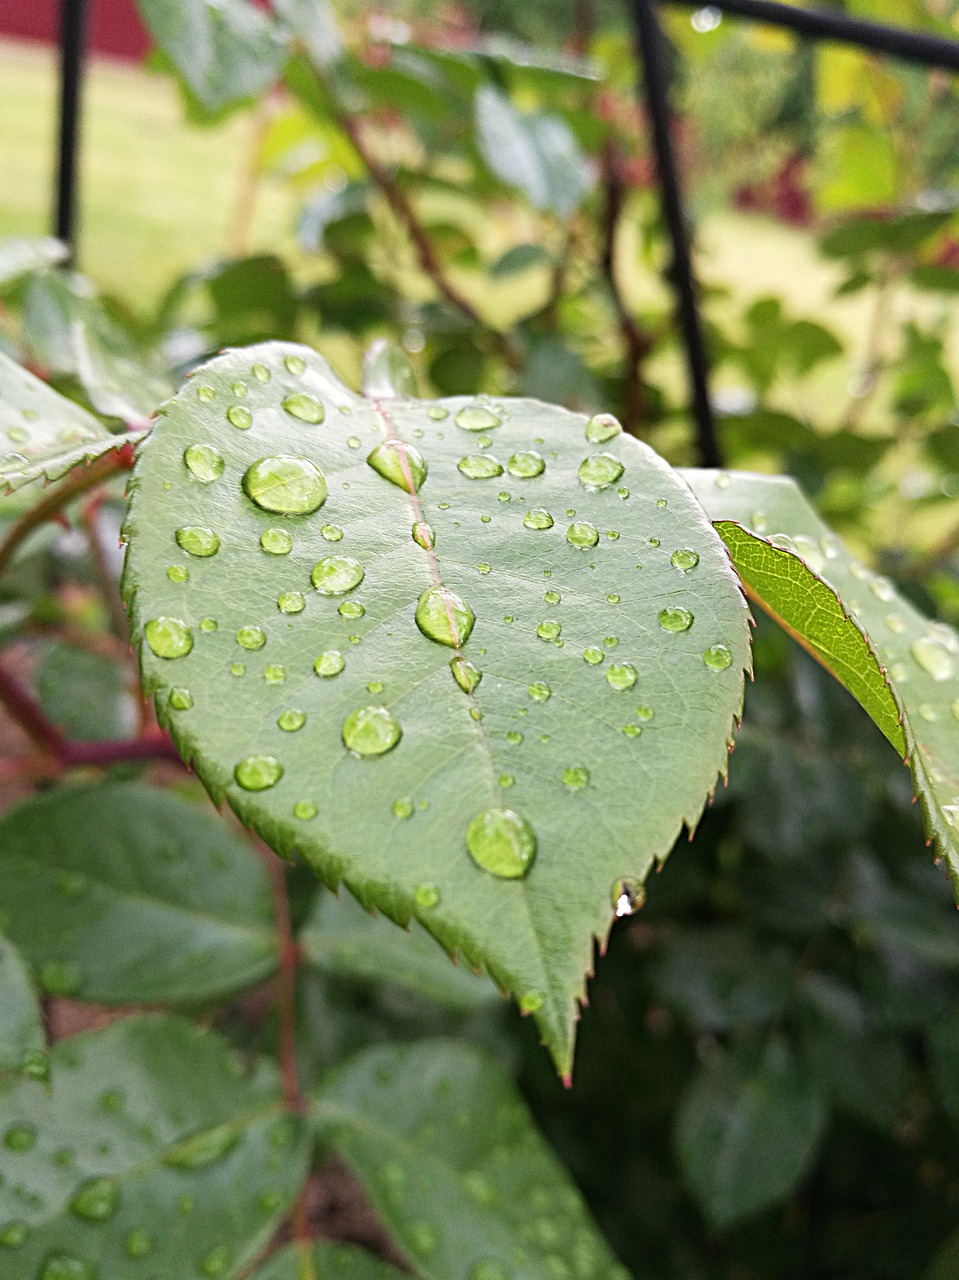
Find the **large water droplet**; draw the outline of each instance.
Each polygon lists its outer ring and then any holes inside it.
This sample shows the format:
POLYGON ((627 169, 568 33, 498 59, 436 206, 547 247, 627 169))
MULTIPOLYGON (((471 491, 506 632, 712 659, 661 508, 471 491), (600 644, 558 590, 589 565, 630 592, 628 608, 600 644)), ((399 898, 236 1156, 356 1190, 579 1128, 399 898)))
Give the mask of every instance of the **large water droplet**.
POLYGON ((457 657, 450 661, 450 668, 454 678, 462 690, 470 695, 477 688, 482 679, 482 674, 474 665, 463 658, 457 657))
POLYGON ((396 746, 402 735, 401 725, 386 707, 378 706, 363 706, 351 713, 344 722, 342 730, 343 741, 347 748, 360 757, 369 758, 384 754, 396 746))
POLYGON ((373 449, 367 458, 367 462, 376 473, 393 484, 411 494, 418 492, 425 480, 428 472, 427 464, 423 456, 415 446, 401 440, 391 439, 382 442, 373 449))
POLYGON ((426 521, 416 521, 412 527, 412 537, 415 543, 423 549, 430 551, 434 549, 435 543, 435 536, 432 528, 426 521))
POLYGON ((116 1210, 119 1198, 119 1184, 112 1178, 96 1178, 84 1184, 70 1201, 70 1209, 73 1214, 87 1221, 103 1221, 109 1218, 116 1210))
POLYGON ((687 610, 681 607, 668 607, 661 610, 658 615, 658 621, 661 628, 672 633, 679 633, 687 630, 692 626, 694 619, 693 615, 687 610))
POLYGON ((531 683, 528 687, 528 695, 533 701, 542 703, 547 701, 551 696, 552 691, 549 685, 541 681, 531 683))
POLYGON ((460 458, 457 463, 457 469, 465 476, 470 479, 486 479, 498 477, 503 474, 503 466, 494 456, 487 454, 469 454, 460 458))
POLYGON ((214 556, 220 547, 220 540, 217 534, 211 529, 200 526, 185 526, 176 530, 175 537, 177 544, 190 555, 200 558, 214 556))
POLYGON ((946 649, 936 640, 930 637, 921 637, 911 644, 910 652, 919 666, 937 682, 944 681, 952 677, 954 668, 952 659, 946 649))
POLYGON ((144 629, 144 635, 149 648, 157 657, 165 659, 174 659, 186 656, 193 649, 193 637, 190 628, 183 622, 177 619, 166 617, 159 617, 146 622, 144 629))
POLYGON ((507 470, 512 476, 520 478, 532 478, 541 474, 545 469, 545 460, 536 451, 518 451, 509 458, 507 465, 507 470))
POLYGON ((183 456, 186 466, 196 479, 205 484, 215 481, 222 475, 224 468, 224 459, 217 449, 208 444, 199 443, 188 447, 185 451, 183 456))
POLYGON ((286 396, 281 402, 283 408, 288 414, 301 421, 314 425, 322 423, 325 416, 325 410, 323 404, 314 397, 304 393, 293 393, 286 396))
POLYGON ((300 375, 304 373, 306 369, 306 363, 304 359, 296 355, 291 354, 284 357, 284 364, 288 371, 295 375, 300 375))
POLYGON ((40 1274, 39 1280, 95 1280, 96 1270, 92 1263, 74 1255, 61 1252, 56 1252, 48 1255, 44 1261, 40 1274))
POLYGON ((545 620, 538 625, 536 631, 536 635, 541 639, 545 641, 551 641, 555 640, 561 635, 562 627, 558 621, 552 620, 545 620))
POLYGON ((597 546, 599 539, 599 533, 595 526, 587 522, 579 522, 570 525, 567 529, 566 536, 567 542, 571 545, 581 549, 587 549, 597 546))
POLYGON ((351 556, 329 556, 318 561, 311 572, 311 581, 316 590, 321 594, 329 596, 345 594, 358 586, 365 576, 363 566, 351 556))
POLYGON ((684 573, 688 573, 698 565, 700 559, 699 555, 696 551, 689 549, 679 549, 674 551, 670 558, 670 565, 684 573))
POLYGON ((613 415, 603 413, 595 415, 588 420, 585 427, 585 437, 588 442, 594 444, 604 444, 622 432, 622 428, 619 422, 613 415))
POLYGON ((467 848, 474 862, 483 869, 500 878, 521 878, 528 872, 536 854, 536 836, 530 824, 513 810, 501 808, 490 808, 476 815, 469 823, 466 834, 467 848))
POLYGON ((281 514, 308 514, 318 509, 327 499, 327 485, 322 472, 309 460, 292 456, 281 455, 262 458, 250 466, 243 476, 242 487, 247 496, 263 510, 281 514))
POLYGON ((610 686, 618 691, 626 691, 635 685, 638 675, 636 668, 628 663, 618 663, 609 665, 606 671, 606 680, 610 686))
POLYGON ((467 431, 476 432, 491 430, 501 425, 501 418, 489 409, 480 405, 467 405, 460 409, 455 418, 456 425, 467 431))
POLYGON ((731 666, 733 659, 732 653, 728 647, 722 644, 717 644, 707 649, 703 655, 703 663, 711 670, 717 672, 725 670, 731 666))
POLYGON ((571 766, 563 770, 562 777, 563 783, 571 790, 579 790, 587 786, 589 782, 590 776, 589 770, 583 766, 571 766))
POLYGON ((252 425, 253 418, 251 412, 246 406, 240 405, 233 405, 227 410, 226 415, 229 422, 235 427, 240 430, 248 430, 252 425))
POLYGON ((274 757, 266 755, 250 755, 237 763, 234 770, 234 777, 239 786, 248 791, 261 791, 271 788, 279 782, 283 775, 283 766, 274 757))
POLYGON ((475 621, 475 616, 472 610, 460 597, 442 584, 426 589, 419 597, 415 615, 416 624, 424 635, 437 642, 455 648, 461 647, 469 637, 475 621))
POLYGON ((257 362, 252 365, 251 370, 254 377, 260 382, 264 384, 268 383, 271 379, 271 374, 269 369, 261 363, 257 362))
POLYGON ((581 464, 578 470, 578 479, 589 491, 600 491, 609 487, 617 482, 624 472, 624 465, 611 454, 603 453, 588 456, 581 464))
POLYGON ((524 526, 528 529, 535 530, 545 530, 553 527, 554 521, 552 516, 548 511, 541 509, 533 509, 526 514, 523 521, 524 526))
POLYGON ((266 635, 260 627, 253 625, 249 625, 240 628, 236 633, 236 642, 245 649, 252 651, 261 649, 266 644, 266 635))
POLYGON ((645 892, 641 881, 629 878, 620 878, 614 882, 611 891, 611 902, 617 917, 630 916, 643 905, 645 898, 645 892))

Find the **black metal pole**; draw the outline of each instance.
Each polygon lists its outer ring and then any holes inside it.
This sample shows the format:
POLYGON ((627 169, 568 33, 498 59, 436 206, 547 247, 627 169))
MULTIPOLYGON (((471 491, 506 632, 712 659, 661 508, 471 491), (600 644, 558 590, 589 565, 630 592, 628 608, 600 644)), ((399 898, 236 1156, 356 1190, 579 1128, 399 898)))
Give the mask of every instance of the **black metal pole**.
POLYGON ((959 41, 950 38, 856 18, 834 10, 801 8, 771 0, 659 0, 663 3, 696 10, 707 8, 788 29, 810 38, 850 44, 889 55, 904 60, 940 68, 959 70, 959 41))
POLYGON ((76 250, 77 162, 81 97, 86 38, 87 0, 61 0, 60 19, 60 56, 59 149, 54 234, 67 245, 69 260, 73 261, 76 250))
POLYGON ((692 411, 696 427, 699 459, 702 465, 712 467, 722 464, 708 388, 709 368, 697 299, 679 177, 670 132, 669 84, 664 58, 664 41, 652 0, 629 0, 639 55, 643 66, 645 102, 650 122, 662 207, 672 247, 671 276, 677 299, 677 315, 684 342, 692 411))

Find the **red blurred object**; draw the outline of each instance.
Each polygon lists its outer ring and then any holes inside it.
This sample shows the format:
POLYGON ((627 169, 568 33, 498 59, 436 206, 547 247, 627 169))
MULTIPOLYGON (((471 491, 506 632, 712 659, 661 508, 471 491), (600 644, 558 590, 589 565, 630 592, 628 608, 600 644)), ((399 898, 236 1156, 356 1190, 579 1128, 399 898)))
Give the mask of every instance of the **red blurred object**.
POLYGON ((770 214, 788 224, 799 226, 809 226, 814 212, 806 175, 807 161, 802 155, 796 154, 785 160, 776 174, 766 183, 741 187, 734 195, 734 205, 740 210, 770 214))
MULTIPOLYGON (((133 0, 89 0, 89 47, 91 51, 116 57, 138 60, 142 59, 150 47, 150 42, 133 0)), ((0 0, 0 36, 27 38, 50 43, 58 41, 60 8, 60 0, 0 0)))

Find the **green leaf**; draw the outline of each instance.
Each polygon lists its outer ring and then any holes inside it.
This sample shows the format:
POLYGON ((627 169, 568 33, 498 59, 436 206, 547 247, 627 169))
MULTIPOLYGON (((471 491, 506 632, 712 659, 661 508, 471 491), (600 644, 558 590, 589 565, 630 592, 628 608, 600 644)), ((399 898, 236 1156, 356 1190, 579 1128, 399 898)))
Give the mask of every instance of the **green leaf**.
POLYGON ((746 606, 721 545, 685 487, 649 448, 621 433, 600 444, 585 438, 586 418, 528 400, 366 401, 339 383, 322 360, 304 347, 271 345, 228 353, 198 371, 151 431, 131 488, 124 583, 145 684, 175 741, 219 803, 223 798, 280 853, 298 852, 332 888, 342 881, 363 903, 405 924, 414 915, 451 951, 459 949, 532 1011, 564 1071, 569 1069, 575 1007, 596 939, 610 927, 612 886, 623 876, 640 880, 667 854, 682 824, 694 826, 725 759, 749 655, 746 606), (453 677, 458 652, 421 631, 413 615, 433 603, 432 631, 453 638, 439 583, 462 599, 478 620, 470 633, 456 622, 462 656, 484 676, 470 697, 453 677), (482 869, 483 849, 495 842, 481 815, 514 810, 531 826, 538 852, 528 877, 529 832, 512 824, 510 878, 482 869), (298 461, 307 507, 329 494, 315 514, 300 514, 260 461, 280 455, 322 468, 324 483, 298 461), (576 478, 585 459, 603 452, 623 475, 594 493, 576 478), (382 748, 402 736, 396 748, 364 758, 347 720, 362 707, 375 707, 368 729, 382 748), (498 458, 504 474, 477 481, 458 471, 456 461, 475 454, 498 458), (188 529, 209 529, 220 541, 216 554, 183 557, 176 537, 191 539, 188 529), (408 493, 403 468, 415 463, 414 445, 430 472, 418 493, 408 493), (435 530, 433 554, 413 539, 413 524, 435 530), (349 557, 331 584, 319 577, 330 557, 349 557), (189 581, 171 582, 166 567, 189 560, 189 581), (382 450, 393 484, 365 461, 382 450), (170 703, 173 688, 189 689, 191 708, 170 703))
POLYGON ((955 1120, 959 1121, 959 1006, 954 1006, 935 1022, 928 1034, 928 1045, 931 1071, 943 1107, 955 1120))
POLYGON ((521 1098, 499 1066, 476 1050, 448 1041, 425 1041, 409 1047, 383 1047, 365 1051, 314 1093, 312 1112, 321 1135, 331 1141, 362 1181, 380 1216, 422 1276, 440 1280, 459 1280, 464 1275, 521 1274, 525 1280, 544 1280, 555 1275, 560 1259, 585 1280, 622 1276, 571 1180, 535 1128, 521 1098))
POLYGON ((678 1158, 688 1185, 705 1216, 715 1227, 726 1228, 785 1199, 810 1168, 825 1127, 827 1112, 822 1098, 807 1073, 781 1038, 773 1035, 758 1055, 751 1047, 724 1051, 718 1061, 701 1068, 683 1099, 677 1119, 676 1144, 678 1158))
POLYGON ((310 1246, 308 1251, 313 1270, 312 1274, 303 1269, 304 1247, 294 1244, 279 1251, 254 1275, 253 1280, 318 1280, 335 1275, 341 1276, 346 1280, 402 1280, 403 1273, 369 1252, 354 1246, 317 1241, 310 1246))
POLYGON ((422 931, 403 932, 390 922, 377 920, 350 898, 336 902, 323 891, 297 937, 306 962, 315 968, 329 974, 393 982, 454 1008, 470 1009, 487 1002, 493 994, 489 984, 461 965, 454 965, 422 931))
POLYGON ((51 1053, 51 1088, 30 1080, 8 1085, 0 1094, 0 1125, 5 1133, 0 1191, 0 1235, 4 1280, 35 1280, 42 1275, 84 1280, 130 1280, 143 1275, 236 1277, 258 1257, 297 1194, 306 1174, 309 1144, 303 1121, 285 1113, 275 1068, 262 1062, 249 1074, 223 1040, 172 1017, 137 1017, 59 1043, 51 1053))
POLYGON ((8 939, 0 935, 0 1077, 5 1073, 19 1073, 46 1079, 47 1067, 45 1043, 40 1010, 29 971, 21 955, 8 939))
POLYGON ((140 11, 155 43, 171 61, 198 103, 207 113, 216 113, 256 96, 277 78, 284 55, 284 43, 274 25, 261 10, 245 0, 138 0, 140 11))
POLYGON ((344 48, 331 3, 327 0, 274 0, 274 10, 283 23, 302 41, 310 57, 316 66, 325 69, 333 67, 343 58, 344 48))
POLYGON ((61 262, 67 257, 67 251, 64 243, 52 238, 11 238, 0 240, 0 289, 12 283, 21 277, 61 262))
POLYGON ((522 243, 514 246, 505 252, 489 269, 489 274, 496 279, 510 277, 533 268, 539 268, 552 265, 552 258, 541 245, 530 243, 522 243))
POLYGON ((146 427, 157 407, 173 391, 172 382, 152 367, 118 325, 89 323, 83 320, 75 320, 71 328, 71 340, 78 376, 95 410, 106 416, 118 418, 135 427, 146 427))
POLYGON ((112 449, 118 449, 141 438, 143 434, 111 435, 93 415, 64 397, 0 352, 0 466, 0 483, 9 493, 35 480, 53 481, 60 478, 80 463, 89 462, 112 449))
POLYGON ((749 592, 801 642, 857 699, 910 766, 928 837, 946 860, 955 891, 959 893, 959 637, 950 627, 930 621, 897 592, 890 581, 869 571, 851 555, 825 525, 793 481, 745 473, 683 472, 685 477, 715 523, 749 592))
POLYGON ((37 670, 36 685, 44 714, 72 740, 104 741, 134 735, 137 723, 137 706, 129 687, 129 670, 114 659, 97 653, 54 642, 44 650, 37 670))
POLYGON ((252 985, 271 973, 277 960, 266 872, 251 850, 215 816, 166 792, 133 784, 57 790, 24 802, 6 813, 0 821, 0 911, 6 931, 37 970, 42 985, 51 993, 110 1003, 212 999, 252 985))

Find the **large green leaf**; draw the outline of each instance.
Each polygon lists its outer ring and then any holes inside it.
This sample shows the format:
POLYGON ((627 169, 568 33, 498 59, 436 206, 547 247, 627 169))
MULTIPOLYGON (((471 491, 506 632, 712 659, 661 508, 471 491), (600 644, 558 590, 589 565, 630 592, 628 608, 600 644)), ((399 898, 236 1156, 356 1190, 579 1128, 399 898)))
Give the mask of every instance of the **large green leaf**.
POLYGON ((714 521, 749 592, 848 688, 910 765, 928 836, 944 859, 959 896, 959 639, 952 627, 930 621, 899 594, 889 580, 868 570, 842 546, 792 480, 751 474, 686 471, 684 475, 714 521))
POLYGON ((302 1120, 285 1113, 275 1070, 264 1062, 249 1074, 223 1041, 184 1022, 167 1017, 139 1017, 59 1043, 51 1053, 51 1087, 30 1080, 0 1084, 0 1172, 0 1265, 5 1280, 138 1280, 145 1276, 237 1277, 257 1256, 290 1206, 305 1176, 310 1143, 302 1120))
POLYGON ((611 426, 604 444, 583 416, 534 402, 364 400, 339 383, 322 360, 304 347, 268 345, 227 353, 203 368, 168 406, 144 446, 131 488, 125 585, 145 685, 176 742, 217 801, 224 799, 279 852, 301 854, 333 888, 342 880, 362 902, 405 924, 413 914, 450 950, 459 949, 532 1011, 563 1070, 569 1070, 576 999, 614 910, 630 910, 631 891, 615 887, 622 876, 639 882, 670 849, 682 824, 694 826, 725 762, 749 656, 746 605, 722 547, 688 490, 650 449, 611 426), (586 472, 624 469, 613 484, 594 491, 576 478, 587 457, 586 472), (275 458, 289 458, 304 487, 275 487, 275 458), (418 492, 406 489, 421 453, 430 473, 418 492), (464 467, 504 473, 471 480, 456 467, 463 457, 480 457, 464 467), (366 463, 369 456, 393 473, 394 484, 366 463), (455 598, 476 615, 471 632, 455 598))
POLYGON ((30 974, 24 961, 17 950, 7 938, 0 936, 0 1073, 17 1072, 42 1077, 47 1076, 45 1043, 40 1011, 30 974))
POLYGON ((319 1131, 337 1147, 363 1182, 377 1210, 421 1275, 438 1280, 460 1280, 464 1276, 513 1276, 518 1280, 549 1280, 571 1272, 582 1279, 623 1277, 566 1172, 537 1132, 520 1097, 499 1066, 472 1048, 446 1041, 429 1041, 402 1048, 390 1046, 369 1050, 353 1060, 313 1095, 313 1112, 319 1131))
POLYGON ((276 964, 276 939, 271 924, 271 899, 266 871, 245 842, 232 835, 216 816, 161 790, 130 784, 58 790, 33 798, 8 811, 0 821, 0 915, 7 933, 36 968, 42 985, 51 993, 113 1003, 210 999, 249 986, 268 975, 276 964))
POLYGON ((0 240, 0 287, 3 287, 34 271, 38 271, 63 261, 67 254, 66 246, 61 242, 52 238, 12 238, 0 240))
POLYGON ((274 1254, 266 1265, 255 1273, 254 1280, 325 1280, 333 1275, 340 1276, 345 1280, 402 1280, 403 1273, 374 1255, 356 1247, 319 1241, 309 1246, 308 1255, 312 1265, 312 1271, 306 1270, 304 1263, 305 1247, 293 1244, 274 1254))
POLYGON ((64 397, 0 352, 0 456, 0 486, 11 492, 34 480, 54 481, 79 464, 91 461, 112 449, 116 449, 141 438, 142 434, 113 436, 93 415, 64 397))

